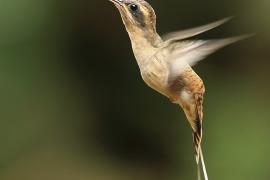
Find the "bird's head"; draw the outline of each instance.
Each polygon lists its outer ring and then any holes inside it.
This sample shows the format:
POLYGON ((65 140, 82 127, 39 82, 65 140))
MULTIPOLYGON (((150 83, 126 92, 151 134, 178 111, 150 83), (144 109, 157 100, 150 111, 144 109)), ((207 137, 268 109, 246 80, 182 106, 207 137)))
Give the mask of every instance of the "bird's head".
POLYGON ((126 27, 127 31, 130 33, 138 31, 151 31, 155 32, 156 30, 156 16, 154 10, 151 6, 150 4, 143 0, 111 0, 109 1, 113 2, 120 12, 123 22, 126 27))

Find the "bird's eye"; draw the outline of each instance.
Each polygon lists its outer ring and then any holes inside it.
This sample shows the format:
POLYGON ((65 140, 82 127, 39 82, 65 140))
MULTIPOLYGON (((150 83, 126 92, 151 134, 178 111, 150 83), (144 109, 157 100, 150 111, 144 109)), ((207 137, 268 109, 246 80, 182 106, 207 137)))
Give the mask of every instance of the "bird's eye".
POLYGON ((130 10, 134 12, 138 10, 138 5, 134 4, 130 4, 129 6, 130 10))

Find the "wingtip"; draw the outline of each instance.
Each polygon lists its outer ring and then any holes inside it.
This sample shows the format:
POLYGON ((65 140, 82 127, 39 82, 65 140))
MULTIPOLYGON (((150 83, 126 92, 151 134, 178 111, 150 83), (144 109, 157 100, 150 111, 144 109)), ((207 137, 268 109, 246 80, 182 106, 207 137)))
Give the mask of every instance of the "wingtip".
POLYGON ((214 21, 211 23, 207 25, 212 25, 212 28, 211 29, 215 28, 219 26, 221 26, 221 25, 226 23, 234 18, 234 16, 227 16, 229 17, 225 17, 225 18, 214 21))
POLYGON ((195 36, 197 35, 205 32, 218 27, 234 18, 234 16, 230 16, 219 20, 214 21, 208 24, 202 25, 194 28, 178 31, 173 32, 163 35, 162 38, 164 41, 173 40, 179 40, 184 39, 195 36))
POLYGON ((247 39, 252 37, 256 35, 256 33, 248 33, 250 34, 246 34, 242 35, 229 38, 230 40, 231 38, 232 43, 247 39))
POLYGON ((219 22, 222 24, 223 24, 233 19, 235 17, 233 16, 229 16, 227 17, 226 17, 218 21, 219 22))
POLYGON ((241 40, 245 39, 250 38, 256 35, 258 33, 248 33, 250 34, 246 34, 239 37, 243 37, 242 38, 241 40))

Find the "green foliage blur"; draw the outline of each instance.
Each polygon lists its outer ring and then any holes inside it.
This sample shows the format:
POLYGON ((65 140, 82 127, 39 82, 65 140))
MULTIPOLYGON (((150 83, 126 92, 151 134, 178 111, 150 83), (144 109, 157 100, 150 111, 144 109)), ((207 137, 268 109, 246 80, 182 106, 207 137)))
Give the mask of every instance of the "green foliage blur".
MULTIPOLYGON (((0 0, 0 157, 0 180, 7 180, 164 180, 192 180, 196 178, 196 165, 193 153, 193 146, 190 128, 181 109, 146 86, 141 79, 139 71, 131 50, 129 39, 122 24, 119 14, 113 4, 104 0, 0 0)), ((227 47, 204 60, 194 68, 204 80, 207 90, 204 106, 205 111, 203 149, 210 179, 215 180, 270 180, 269 154, 270 150, 270 85, 269 81, 270 75, 270 18, 270 0, 176 0, 158 1, 150 0, 158 15, 158 31, 162 33, 202 25, 231 15, 236 16, 233 20, 221 27, 196 37, 197 39, 218 38, 255 32, 256 36, 227 47)))

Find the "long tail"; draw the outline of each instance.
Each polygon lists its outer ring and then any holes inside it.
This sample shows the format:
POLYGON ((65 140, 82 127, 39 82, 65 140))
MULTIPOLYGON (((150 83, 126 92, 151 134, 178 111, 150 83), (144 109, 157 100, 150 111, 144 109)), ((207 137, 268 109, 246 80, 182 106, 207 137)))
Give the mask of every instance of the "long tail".
POLYGON ((195 156, 197 164, 199 164, 201 152, 200 154, 201 141, 202 137, 202 132, 201 125, 198 123, 198 126, 201 126, 197 128, 199 129, 198 130, 198 131, 193 133, 193 137, 195 152, 195 156))
POLYGON ((192 128, 193 132, 193 137, 195 153, 195 156, 198 168, 198 180, 201 180, 200 173, 201 172, 200 165, 200 160, 201 162, 202 168, 204 176, 204 180, 208 180, 208 177, 204 161, 203 154, 201 149, 202 133, 203 135, 202 130, 203 108, 203 94, 204 90, 202 88, 202 93, 198 93, 194 95, 195 101, 195 103, 180 103, 183 109, 192 128))
POLYGON ((203 172, 204 178, 204 180, 208 180, 208 176, 205 164, 202 150, 201 145, 201 133, 196 132, 198 133, 193 133, 194 142, 195 150, 195 156, 197 164, 197 168, 198 180, 201 180, 201 167, 203 172), (200 167, 200 163, 201 161, 201 165, 200 167))
MULTIPOLYGON (((205 164, 203 155, 201 147, 200 148, 200 156, 201 164, 203 172, 204 178, 206 180, 208 180, 208 176, 205 164)), ((198 168, 200 171, 199 165, 198 163, 198 168)), ((199 173, 198 175, 200 175, 199 173)))
POLYGON ((198 172, 198 180, 201 180, 201 169, 202 168, 204 179, 204 180, 208 180, 208 176, 205 164, 201 146, 202 136, 202 128, 203 110, 203 105, 202 107, 203 101, 203 94, 198 94, 195 96, 196 100, 196 107, 198 114, 195 122, 196 128, 194 132, 193 130, 193 137, 195 149, 195 156, 197 164, 198 172), (200 167, 200 160, 201 162, 201 168, 200 167))

